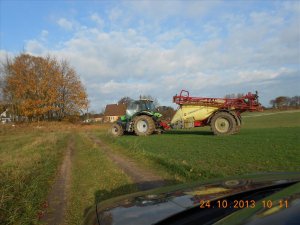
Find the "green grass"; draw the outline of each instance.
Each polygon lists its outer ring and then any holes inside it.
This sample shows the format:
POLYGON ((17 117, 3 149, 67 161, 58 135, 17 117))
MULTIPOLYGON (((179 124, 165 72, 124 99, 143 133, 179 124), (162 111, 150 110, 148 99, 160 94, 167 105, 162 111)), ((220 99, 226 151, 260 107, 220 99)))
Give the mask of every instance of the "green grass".
POLYGON ((135 191, 136 189, 129 177, 105 156, 99 147, 86 136, 86 132, 92 132, 112 147, 115 152, 129 156, 145 167, 153 169, 166 179, 182 182, 204 180, 259 172, 280 171, 299 171, 300 159, 300 113, 283 113, 268 115, 264 113, 252 113, 243 118, 243 125, 240 134, 225 137, 213 136, 209 128, 202 128, 186 130, 174 130, 161 135, 154 135, 147 137, 140 137, 129 135, 116 138, 107 135, 107 127, 100 129, 90 126, 73 126, 59 123, 40 128, 34 126, 0 126, 0 224, 38 224, 38 214, 51 186, 72 134, 74 138, 74 144, 72 154, 72 174, 67 206, 67 216, 66 220, 68 224, 81 224, 88 209, 97 202, 106 199, 135 191))
POLYGON ((71 225, 82 224, 85 216, 91 206, 100 201, 106 199, 116 196, 133 192, 137 190, 127 175, 125 174, 105 156, 99 147, 92 142, 88 137, 81 133, 77 133, 74 138, 75 142, 74 150, 72 154, 72 170, 71 187, 69 199, 69 204, 67 212, 67 223, 71 225))
POLYGON ((43 210, 42 206, 46 199, 68 145, 73 139, 73 145, 71 157, 71 183, 69 184, 67 206, 66 223, 71 225, 78 224, 82 224, 85 214, 91 206, 94 206, 96 202, 116 196, 133 192, 137 190, 135 186, 127 175, 125 174, 104 155, 100 148, 89 139, 82 131, 86 129, 95 129, 90 127, 76 127, 57 124, 61 127, 51 124, 38 128, 35 126, 19 126, 15 128, 7 126, 0 126, 0 224, 40 224, 38 214, 43 210))
POLYGON ((300 125, 300 110, 295 111, 271 112, 269 112, 247 113, 243 119, 243 129, 252 128, 256 129, 259 128, 270 128, 291 127, 299 127, 300 125))
POLYGON ((23 129, 19 130, 5 130, 1 129, 0 136, 0 197, 0 218, 1 224, 38 224, 38 214, 42 203, 45 199, 58 166, 61 162, 64 149, 66 145, 67 134, 60 132, 49 133, 38 130, 23 129))
POLYGON ((208 128, 201 128, 186 130, 178 130, 170 131, 162 135, 154 135, 146 137, 139 137, 132 135, 115 138, 110 137, 103 133, 99 132, 98 135, 103 137, 125 154, 137 159, 141 162, 151 160, 154 167, 158 169, 164 169, 176 179, 183 181, 190 181, 207 179, 212 178, 219 178, 250 173, 278 171, 299 171, 300 159, 300 139, 300 113, 282 113, 272 115, 256 117, 247 117, 243 119, 244 123, 240 133, 236 135, 228 136, 213 136, 208 128))

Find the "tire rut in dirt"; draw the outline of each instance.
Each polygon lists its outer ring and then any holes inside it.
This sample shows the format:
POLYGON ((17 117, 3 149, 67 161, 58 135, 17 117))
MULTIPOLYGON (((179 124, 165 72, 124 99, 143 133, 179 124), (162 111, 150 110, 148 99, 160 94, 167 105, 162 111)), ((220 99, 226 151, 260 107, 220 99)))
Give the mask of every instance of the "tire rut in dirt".
POLYGON ((71 177, 71 160, 72 154, 74 147, 74 141, 73 136, 69 141, 68 145, 63 161, 51 190, 47 198, 47 204, 48 206, 44 215, 42 216, 41 221, 43 224, 54 225, 60 225, 65 224, 65 217, 67 205, 67 193, 69 189, 70 185, 71 177))
POLYGON ((138 189, 142 191, 144 190, 148 190, 166 185, 167 182, 160 176, 156 174, 153 173, 153 172, 143 168, 135 162, 127 157, 122 155, 117 154, 114 152, 112 150, 109 146, 104 143, 99 139, 91 135, 90 134, 90 139, 99 146, 104 153, 122 170, 130 177, 137 186, 138 189))

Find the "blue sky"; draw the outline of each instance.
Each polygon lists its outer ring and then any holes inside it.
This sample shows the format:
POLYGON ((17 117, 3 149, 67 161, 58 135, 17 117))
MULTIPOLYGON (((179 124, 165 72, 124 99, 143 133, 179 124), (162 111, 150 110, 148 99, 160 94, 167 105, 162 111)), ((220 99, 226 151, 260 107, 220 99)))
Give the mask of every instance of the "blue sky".
POLYGON ((108 103, 113 103, 125 95, 136 99, 141 94, 149 94, 157 98, 161 105, 175 106, 172 102, 172 96, 182 89, 187 89, 195 96, 222 97, 229 93, 242 93, 258 90, 262 104, 267 105, 271 99, 281 95, 291 96, 300 95, 300 1, 240 1, 234 0, 230 1, 120 1, 70 0, 66 1, 54 0, 50 1, 0 0, 0 59, 2 60, 7 56, 13 56, 23 51, 35 55, 51 55, 68 60, 77 71, 88 92, 91 103, 91 110, 99 111, 108 103))

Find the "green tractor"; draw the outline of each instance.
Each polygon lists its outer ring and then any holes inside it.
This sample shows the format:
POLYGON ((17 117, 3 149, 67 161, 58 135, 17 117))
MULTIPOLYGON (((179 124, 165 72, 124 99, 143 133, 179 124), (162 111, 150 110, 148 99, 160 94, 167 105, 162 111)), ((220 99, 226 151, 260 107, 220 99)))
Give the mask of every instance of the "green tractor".
POLYGON ((157 112, 152 100, 142 99, 141 100, 131 101, 128 105, 126 111, 126 115, 121 116, 116 122, 112 125, 111 132, 114 136, 120 136, 124 134, 124 132, 133 133, 139 136, 145 136, 150 135, 155 132, 160 133, 163 131, 163 127, 160 121, 162 114, 157 112))

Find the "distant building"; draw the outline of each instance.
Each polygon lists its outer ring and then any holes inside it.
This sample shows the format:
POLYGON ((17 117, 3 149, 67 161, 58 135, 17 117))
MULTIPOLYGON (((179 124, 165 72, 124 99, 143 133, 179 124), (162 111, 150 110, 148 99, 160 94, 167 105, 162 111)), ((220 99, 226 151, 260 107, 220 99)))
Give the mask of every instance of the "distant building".
POLYGON ((7 123, 11 122, 11 117, 7 115, 7 110, 6 110, 0 114, 0 119, 1 123, 4 123, 2 124, 7 123))
POLYGON ((106 106, 104 114, 104 122, 112 122, 110 123, 117 121, 117 120, 120 116, 125 115, 126 111, 126 105, 124 104, 110 104, 106 106))
POLYGON ((92 114, 94 115, 90 115, 92 116, 90 117, 93 123, 94 122, 99 123, 103 123, 104 118, 103 114, 92 114))
POLYGON ((6 110, 0 114, 1 119, 3 117, 7 117, 7 110, 6 110))
POLYGON ((99 122, 102 123, 103 121, 103 117, 95 117, 94 120, 95 122, 99 122))

